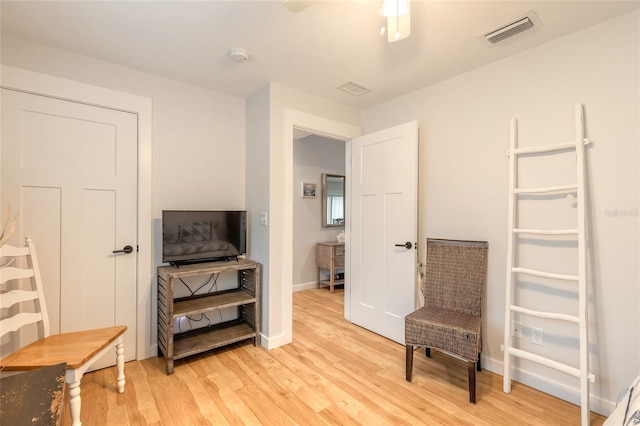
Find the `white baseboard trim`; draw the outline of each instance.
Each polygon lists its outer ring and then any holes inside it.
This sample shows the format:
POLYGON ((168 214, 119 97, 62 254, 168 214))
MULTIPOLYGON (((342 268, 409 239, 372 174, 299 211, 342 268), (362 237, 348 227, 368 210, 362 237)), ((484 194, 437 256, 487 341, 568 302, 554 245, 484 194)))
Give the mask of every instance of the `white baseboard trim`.
POLYGON ((158 347, 157 342, 156 344, 150 345, 144 355, 144 359, 152 357, 158 356, 158 347))
POLYGON ((288 344, 292 343, 292 339, 284 335, 284 334, 270 338, 261 333, 260 344, 269 350, 288 344))
MULTIPOLYGON (((285 334, 281 334, 277 336, 268 337, 261 333, 260 339, 261 345, 270 350, 290 343, 292 342, 292 336, 286 336, 285 334)), ((315 289, 317 286, 315 281, 312 282, 292 285, 292 292, 301 291, 311 289, 315 289)))
POLYGON ((298 284, 292 286, 292 291, 295 292, 318 288, 317 287, 317 285, 316 281, 311 282, 298 284))
MULTIPOLYGON (((513 370, 512 376, 512 380, 523 384, 576 405, 580 405, 580 392, 579 388, 568 384, 552 380, 531 372, 519 368, 513 370)), ((590 400, 590 410, 608 417, 615 407, 615 401, 610 401, 603 398, 591 395, 590 400)), ((482 368, 503 376, 504 368, 503 360, 490 359, 482 356, 482 368)))

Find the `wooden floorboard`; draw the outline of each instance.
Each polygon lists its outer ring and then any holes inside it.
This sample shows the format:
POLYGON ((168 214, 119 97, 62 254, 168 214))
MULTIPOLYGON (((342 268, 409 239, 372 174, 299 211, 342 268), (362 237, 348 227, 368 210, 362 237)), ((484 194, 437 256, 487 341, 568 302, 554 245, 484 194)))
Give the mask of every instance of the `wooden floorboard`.
MULTIPOLYGON (((85 374, 82 383, 82 420, 84 425, 172 425, 419 425, 580 425, 579 407, 515 382, 509 395, 502 392, 502 377, 485 370, 477 374, 477 405, 468 403, 467 371, 466 364, 433 351, 429 360, 418 350, 414 357, 413 382, 405 381, 405 347, 352 324, 343 319, 343 290, 330 293, 325 288, 294 293, 293 328, 293 343, 269 351, 262 347, 256 348, 249 341, 176 361, 174 375, 165 375, 164 359, 158 357, 126 363, 127 384, 124 394, 117 394, 115 388, 116 367, 85 374)), ((592 412, 591 425, 602 425, 605 418, 592 412)), ((71 425, 67 406, 65 406, 65 425, 71 425)))

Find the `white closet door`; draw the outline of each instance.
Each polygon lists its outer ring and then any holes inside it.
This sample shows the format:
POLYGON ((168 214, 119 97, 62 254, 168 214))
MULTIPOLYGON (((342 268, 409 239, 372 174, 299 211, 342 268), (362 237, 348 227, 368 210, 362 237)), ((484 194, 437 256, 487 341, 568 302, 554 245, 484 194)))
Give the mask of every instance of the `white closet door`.
MULTIPOLYGON (((125 337, 125 353, 128 360, 136 358, 136 266, 137 164, 137 118, 134 114, 2 88, 2 207, 4 212, 9 202, 19 215, 19 236, 14 236, 13 243, 22 245, 24 236, 31 235, 36 245, 43 274, 46 298, 53 333, 66 332, 124 324, 129 327, 125 337), (113 254, 114 250, 122 249, 126 244, 134 248, 131 254, 113 254)), ((116 358, 110 354, 96 368, 112 365, 116 358)))

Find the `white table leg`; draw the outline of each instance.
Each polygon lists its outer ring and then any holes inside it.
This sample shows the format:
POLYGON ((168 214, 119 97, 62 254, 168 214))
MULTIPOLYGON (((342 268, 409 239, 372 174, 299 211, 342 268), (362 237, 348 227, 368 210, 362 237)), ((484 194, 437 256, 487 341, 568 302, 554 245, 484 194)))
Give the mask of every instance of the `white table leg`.
POLYGON ((70 383, 68 383, 69 387, 69 391, 70 399, 69 403, 70 411, 72 426, 81 426, 80 414, 81 410, 80 385, 80 380, 70 383))
POLYGON ((117 385, 119 393, 123 393, 125 385, 124 363, 124 345, 121 336, 116 346, 116 362, 118 375, 117 378, 117 385))

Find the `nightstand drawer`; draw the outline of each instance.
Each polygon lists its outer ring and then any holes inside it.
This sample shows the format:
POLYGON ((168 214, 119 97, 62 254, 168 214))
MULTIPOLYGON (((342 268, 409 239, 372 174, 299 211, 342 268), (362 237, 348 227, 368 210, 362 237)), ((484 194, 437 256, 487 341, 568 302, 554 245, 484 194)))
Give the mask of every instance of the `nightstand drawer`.
POLYGON ((334 262, 335 268, 344 268, 345 262, 344 253, 343 255, 335 257, 334 262))
MULTIPOLYGON (((345 247, 344 245, 334 246, 335 252, 335 254, 336 258, 340 256, 344 257, 345 251, 345 247)), ((344 258, 343 261, 344 263, 344 258)))

